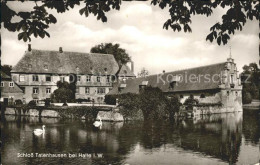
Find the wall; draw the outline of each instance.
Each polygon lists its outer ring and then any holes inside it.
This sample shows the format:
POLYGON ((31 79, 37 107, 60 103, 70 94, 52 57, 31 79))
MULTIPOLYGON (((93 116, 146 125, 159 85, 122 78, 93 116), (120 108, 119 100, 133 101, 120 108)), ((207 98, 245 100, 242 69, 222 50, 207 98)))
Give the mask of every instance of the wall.
POLYGON ((211 114, 229 113, 230 112, 240 112, 244 111, 242 109, 238 109, 235 107, 227 107, 215 105, 213 105, 211 106, 195 107, 193 107, 193 112, 192 112, 194 116, 200 115, 211 114))

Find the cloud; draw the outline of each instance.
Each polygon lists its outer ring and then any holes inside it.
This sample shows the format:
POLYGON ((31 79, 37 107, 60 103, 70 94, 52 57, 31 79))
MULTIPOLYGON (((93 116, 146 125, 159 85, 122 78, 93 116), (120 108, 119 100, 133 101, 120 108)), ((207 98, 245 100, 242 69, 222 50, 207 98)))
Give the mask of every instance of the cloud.
MULTIPOLYGON (((232 46, 232 54, 240 69, 243 65, 258 60, 258 21, 249 21, 249 24, 244 27, 244 30, 231 37, 230 43, 224 46, 218 46, 215 42, 211 43, 205 40, 206 36, 209 32, 210 26, 220 19, 224 11, 223 9, 217 9, 215 13, 211 17, 195 16, 192 17, 192 33, 174 32, 171 30, 166 30, 162 28, 165 21, 170 17, 167 9, 162 10, 157 6, 153 6, 148 2, 129 2, 123 1, 120 11, 114 10, 107 12, 108 22, 104 23, 97 21, 93 14, 87 18, 79 15, 79 9, 84 6, 77 6, 73 9, 63 14, 58 14, 53 10, 48 10, 57 17, 58 22, 50 26, 48 30, 52 38, 39 39, 41 38, 33 39, 31 43, 33 48, 37 49, 52 50, 57 50, 61 45, 65 51, 89 52, 92 47, 98 44, 108 42, 119 43, 121 47, 125 49, 135 62, 135 71, 138 72, 144 67, 149 70, 151 74, 157 73, 163 70, 169 71, 216 63, 225 61, 229 54, 229 46, 232 46)), ((25 42, 17 40, 17 33, 11 33, 4 29, 1 31, 2 39, 2 63, 15 65, 22 56, 27 47, 25 42)), ((26 2, 29 7, 23 6, 23 10, 33 6, 33 2, 26 2)), ((12 2, 13 7, 19 9, 15 2, 12 2)))

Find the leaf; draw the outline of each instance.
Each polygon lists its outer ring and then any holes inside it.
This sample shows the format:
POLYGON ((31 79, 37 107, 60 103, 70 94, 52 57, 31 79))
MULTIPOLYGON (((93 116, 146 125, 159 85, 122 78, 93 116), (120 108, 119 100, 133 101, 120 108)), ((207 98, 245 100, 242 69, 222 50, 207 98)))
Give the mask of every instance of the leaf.
POLYGON ((83 14, 85 11, 85 7, 79 10, 80 15, 84 15, 83 14))
POLYGON ((221 41, 222 37, 220 35, 217 39, 218 46, 219 45, 221 45, 221 41))
POLYGON ((23 38, 23 34, 24 32, 20 33, 18 35, 18 40, 21 40, 23 38))

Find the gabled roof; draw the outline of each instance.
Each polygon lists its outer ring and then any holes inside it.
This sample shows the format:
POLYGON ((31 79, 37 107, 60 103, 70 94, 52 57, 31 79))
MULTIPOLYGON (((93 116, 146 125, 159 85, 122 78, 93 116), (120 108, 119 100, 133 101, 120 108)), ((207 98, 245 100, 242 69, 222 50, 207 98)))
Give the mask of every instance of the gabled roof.
POLYGON ((65 51, 61 53, 58 51, 34 50, 34 49, 30 51, 26 51, 23 57, 13 68, 12 72, 31 73, 47 73, 68 74, 72 73, 77 74, 92 74, 90 73, 97 74, 116 74, 119 68, 117 63, 115 60, 113 55, 107 54, 88 53, 68 52, 65 51))
POLYGON ((122 77, 120 76, 129 77, 137 77, 135 75, 127 65, 122 65, 119 71, 117 72, 117 76, 122 77))
POLYGON ((183 70, 175 71, 157 75, 152 75, 150 76, 133 79, 129 79, 124 82, 120 82, 114 86, 112 90, 108 93, 109 95, 118 94, 119 94, 118 89, 121 83, 127 84, 125 88, 121 90, 120 94, 125 93, 139 93, 139 85, 143 85, 144 83, 142 82, 146 82, 145 85, 154 87, 158 87, 164 92, 175 92, 194 91, 214 89, 218 89, 221 82, 220 77, 221 72, 225 69, 226 63, 227 62, 222 62, 224 63, 221 63, 205 66, 187 69, 183 70), (176 80, 175 76, 181 76, 181 81, 175 81, 174 86, 175 87, 171 88, 171 83, 175 80, 176 80), (194 74, 197 78, 198 77, 200 76, 200 80, 198 80, 192 79, 192 78, 194 74), (191 79, 188 78, 191 77, 191 79))

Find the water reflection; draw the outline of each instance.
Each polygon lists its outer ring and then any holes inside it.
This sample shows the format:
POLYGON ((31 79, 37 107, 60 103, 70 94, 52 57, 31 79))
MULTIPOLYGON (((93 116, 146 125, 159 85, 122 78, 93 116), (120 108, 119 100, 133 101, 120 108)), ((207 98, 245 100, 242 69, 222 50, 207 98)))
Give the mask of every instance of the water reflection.
POLYGON ((248 164, 256 163, 260 158, 259 146, 260 132, 260 120, 258 114, 236 113, 229 113, 207 116, 203 116, 193 119, 183 121, 169 122, 126 122, 112 123, 104 122, 101 130, 93 126, 92 123, 87 123, 80 121, 25 117, 16 118, 13 116, 6 116, 1 125, 2 140, 4 144, 2 147, 2 158, 3 164, 122 164, 126 163, 133 164, 162 164, 172 164, 187 163, 200 164, 204 163, 211 164, 229 163, 248 164), (52 153, 79 154, 85 154, 86 157, 66 158, 25 158, 17 157, 17 153, 52 153), (31 133, 35 128, 39 128, 42 124, 46 124, 46 133, 42 136, 35 136, 31 133), (246 155, 250 155, 251 159, 245 159, 246 155))

